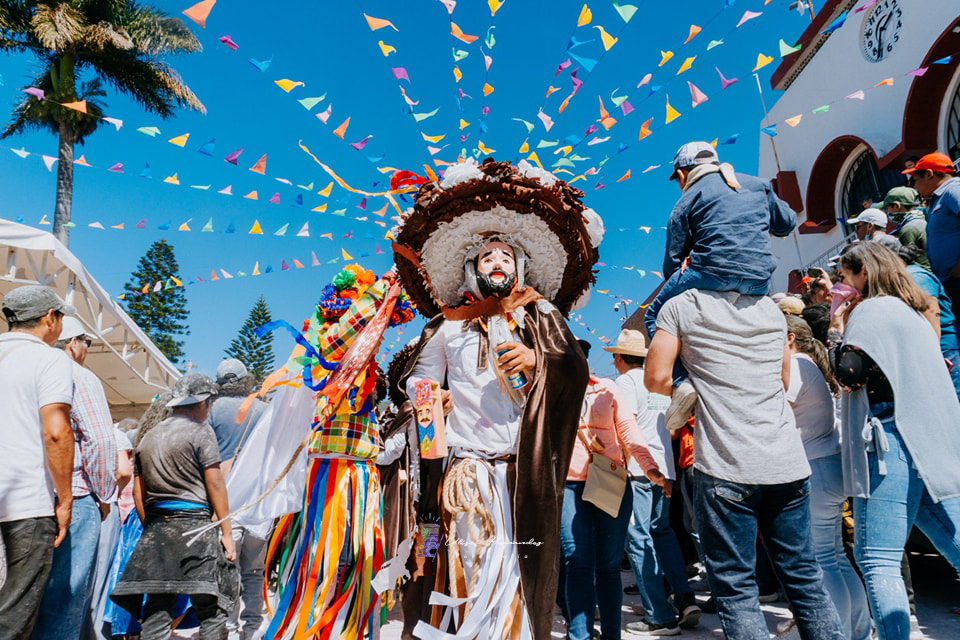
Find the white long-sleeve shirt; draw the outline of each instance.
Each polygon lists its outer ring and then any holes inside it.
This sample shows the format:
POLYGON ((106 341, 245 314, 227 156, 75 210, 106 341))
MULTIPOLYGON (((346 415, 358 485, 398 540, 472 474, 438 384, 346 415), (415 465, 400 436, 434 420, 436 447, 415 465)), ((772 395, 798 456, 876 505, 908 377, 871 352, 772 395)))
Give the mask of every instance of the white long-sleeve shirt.
POLYGON ((476 331, 463 329, 461 322, 444 320, 433 337, 424 345, 416 365, 407 382, 408 397, 415 397, 414 388, 417 381, 430 380, 442 383, 446 378, 453 401, 453 409, 446 418, 445 433, 448 447, 454 455, 465 457, 494 457, 516 453, 522 410, 501 387, 501 383, 496 374, 492 357, 488 357, 486 369, 477 369, 481 335, 476 331))

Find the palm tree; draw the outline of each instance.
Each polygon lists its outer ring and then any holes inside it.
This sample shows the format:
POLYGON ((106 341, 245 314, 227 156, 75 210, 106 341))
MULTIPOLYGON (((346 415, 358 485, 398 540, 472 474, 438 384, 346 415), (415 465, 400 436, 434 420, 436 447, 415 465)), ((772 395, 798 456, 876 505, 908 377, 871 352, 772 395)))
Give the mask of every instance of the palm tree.
POLYGON ((118 91, 129 95, 147 111, 165 118, 173 114, 175 105, 205 112, 204 106, 175 70, 160 59, 166 54, 189 53, 201 50, 199 41, 182 21, 151 7, 138 4, 135 0, 0 0, 0 52, 32 52, 40 61, 43 71, 31 86, 45 91, 44 100, 28 94, 14 110, 13 119, 0 136, 4 138, 30 129, 50 131, 59 137, 57 187, 53 234, 67 244, 72 201, 74 144, 81 143, 103 123, 104 81, 118 91), (86 100, 86 113, 60 105, 86 100), (91 79, 78 85, 78 74, 91 73, 91 79))

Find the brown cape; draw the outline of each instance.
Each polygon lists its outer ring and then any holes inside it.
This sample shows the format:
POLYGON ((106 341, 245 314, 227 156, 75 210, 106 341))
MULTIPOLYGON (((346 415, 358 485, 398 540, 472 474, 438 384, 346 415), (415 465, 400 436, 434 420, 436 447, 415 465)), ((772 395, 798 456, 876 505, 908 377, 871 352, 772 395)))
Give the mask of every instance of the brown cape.
MULTIPOLYGON (((587 360, 559 311, 544 301, 526 305, 525 328, 517 328, 524 344, 534 349, 536 356, 536 367, 530 378, 528 395, 521 420, 515 476, 512 480, 514 529, 517 541, 538 543, 518 545, 522 594, 531 620, 534 638, 550 638, 553 609, 557 590, 560 549, 560 528, 563 490, 575 439, 581 407, 589 377, 587 360)), ((444 319, 439 313, 425 327, 417 347, 401 377, 401 389, 411 374, 424 345, 434 336, 444 319)), ((427 486, 428 476, 424 475, 420 494, 425 497, 437 494, 437 486, 427 486)))
MULTIPOLYGON (((396 555, 399 544, 409 536, 414 526, 414 507, 410 480, 402 481, 400 477, 401 471, 405 474, 409 474, 409 447, 406 447, 400 457, 387 465, 378 465, 383 503, 384 557, 391 558, 396 555)), ((382 437, 384 441, 401 431, 405 432, 413 417, 412 404, 408 400, 399 409, 397 414, 385 425, 382 437)))

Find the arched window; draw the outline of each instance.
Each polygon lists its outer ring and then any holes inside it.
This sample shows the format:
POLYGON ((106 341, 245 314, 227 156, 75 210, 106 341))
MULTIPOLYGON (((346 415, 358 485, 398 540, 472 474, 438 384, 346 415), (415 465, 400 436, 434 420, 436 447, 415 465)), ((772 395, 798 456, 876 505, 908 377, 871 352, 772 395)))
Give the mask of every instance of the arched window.
POLYGON ((956 160, 960 159, 960 82, 957 82, 953 92, 945 104, 946 114, 945 131, 946 145, 947 151, 952 159, 956 160))
POLYGON ((868 149, 862 148, 849 165, 840 183, 838 216, 844 221, 859 214, 867 206, 874 205, 882 200, 888 190, 894 187, 904 184, 905 180, 898 170, 879 171, 874 154, 868 149))

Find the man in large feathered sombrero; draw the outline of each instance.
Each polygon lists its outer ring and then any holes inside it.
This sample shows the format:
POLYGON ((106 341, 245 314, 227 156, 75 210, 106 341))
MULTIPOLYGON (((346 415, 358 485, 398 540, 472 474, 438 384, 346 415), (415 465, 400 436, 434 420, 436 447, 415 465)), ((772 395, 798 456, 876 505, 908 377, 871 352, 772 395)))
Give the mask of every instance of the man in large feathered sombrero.
POLYGON ((430 600, 435 606, 431 623, 420 622, 414 634, 424 640, 444 638, 549 638, 557 583, 562 492, 588 376, 587 361, 563 318, 579 299, 582 303, 591 284, 603 227, 600 217, 581 203, 582 193, 549 173, 521 161, 517 166, 488 159, 479 165, 471 161, 449 167, 442 180, 425 183, 395 233, 395 258, 402 283, 420 312, 431 317, 401 380, 412 399, 417 383, 428 380, 443 385, 448 408, 444 433, 449 450, 441 487, 422 486, 421 515, 429 493, 439 497, 439 514, 446 538, 438 556, 438 592, 430 600))

